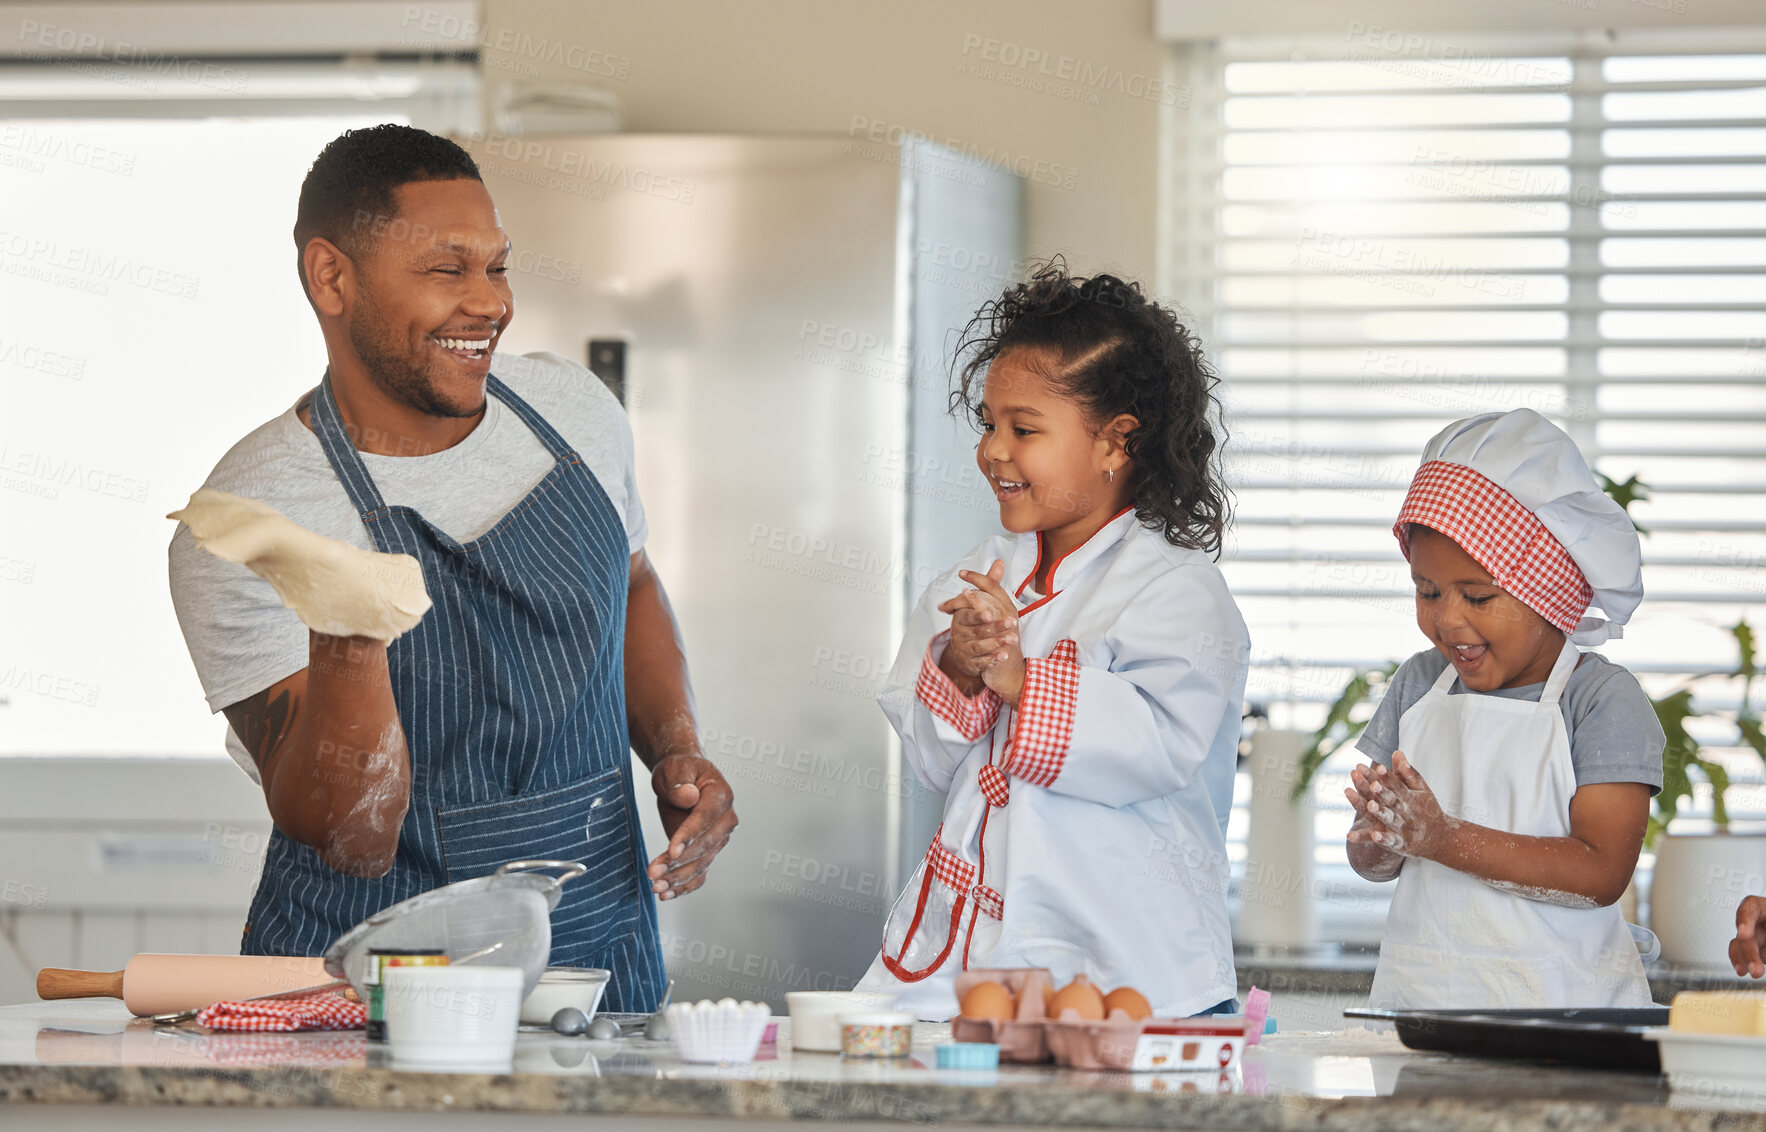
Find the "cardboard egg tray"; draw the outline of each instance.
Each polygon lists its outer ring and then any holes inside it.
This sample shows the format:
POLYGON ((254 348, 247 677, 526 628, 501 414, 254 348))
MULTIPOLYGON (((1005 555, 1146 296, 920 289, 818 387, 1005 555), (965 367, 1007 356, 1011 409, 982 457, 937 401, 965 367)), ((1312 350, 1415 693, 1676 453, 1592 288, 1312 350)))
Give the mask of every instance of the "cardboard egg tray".
POLYGON ((952 1037, 957 1042, 986 1042, 1000 1045, 1000 1061, 1026 1063, 1054 1062, 1072 1068, 1141 1071, 1222 1071, 1235 1065, 1246 1044, 1246 1023, 1240 1016, 1134 1020, 1118 1009, 1103 1021, 1086 1021, 1069 1009, 1061 1018, 1047 1018, 1042 991, 1054 981, 1048 969, 969 970, 957 977, 955 988, 959 1002, 978 982, 993 981, 1004 985, 1018 1000, 1015 1018, 1004 1020, 953 1018, 952 1037))

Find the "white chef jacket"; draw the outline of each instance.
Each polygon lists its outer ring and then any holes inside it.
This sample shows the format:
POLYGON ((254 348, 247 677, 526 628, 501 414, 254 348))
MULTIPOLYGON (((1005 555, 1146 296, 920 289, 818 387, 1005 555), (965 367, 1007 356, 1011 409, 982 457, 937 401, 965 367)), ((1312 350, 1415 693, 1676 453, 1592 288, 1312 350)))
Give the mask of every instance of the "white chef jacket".
POLYGON ((1202 552, 1174 547, 1125 510, 1053 566, 1046 597, 1031 592, 1043 545, 1038 533, 989 538, 931 584, 909 619, 899 655, 878 697, 915 774, 930 789, 947 794, 943 826, 888 918, 883 949, 859 987, 897 992, 899 1006, 930 1019, 955 1014, 954 976, 965 968, 1047 967, 1061 985, 1080 972, 1105 989, 1134 985, 1163 1017, 1194 1014, 1236 995, 1227 895, 1229 875, 1224 833, 1231 802, 1249 645, 1246 627, 1218 567, 1202 552), (1004 587, 1017 596, 1027 680, 1016 711, 989 691, 965 699, 936 665, 949 638, 950 617, 935 607, 969 588, 957 571, 985 572, 996 558, 1006 561, 1004 587))

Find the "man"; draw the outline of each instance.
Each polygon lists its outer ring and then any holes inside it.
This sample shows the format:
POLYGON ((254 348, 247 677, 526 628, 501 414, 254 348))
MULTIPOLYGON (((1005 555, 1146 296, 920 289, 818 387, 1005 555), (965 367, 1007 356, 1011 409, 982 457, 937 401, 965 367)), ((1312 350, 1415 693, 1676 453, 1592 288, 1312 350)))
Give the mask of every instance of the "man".
POLYGON ((318 954, 355 923, 397 901, 524 857, 582 860, 590 872, 567 886, 553 918, 552 964, 610 968, 607 1010, 653 1010, 665 982, 654 904, 696 890, 737 823, 728 782, 700 753, 682 648, 666 595, 642 548, 647 528, 635 485, 631 431, 616 398, 587 370, 555 356, 494 357, 513 314, 507 237, 473 160, 455 143, 406 126, 347 131, 319 154, 303 185, 294 232, 300 278, 324 335, 330 365, 320 386, 229 450, 204 486, 265 501, 302 526, 366 549, 415 556, 434 606, 394 643, 309 632, 254 573, 201 551, 182 525, 169 548, 173 602, 212 710, 225 711, 230 753, 262 783, 275 826, 242 941, 246 954, 318 954), (628 750, 645 760, 670 844, 645 862, 628 750))

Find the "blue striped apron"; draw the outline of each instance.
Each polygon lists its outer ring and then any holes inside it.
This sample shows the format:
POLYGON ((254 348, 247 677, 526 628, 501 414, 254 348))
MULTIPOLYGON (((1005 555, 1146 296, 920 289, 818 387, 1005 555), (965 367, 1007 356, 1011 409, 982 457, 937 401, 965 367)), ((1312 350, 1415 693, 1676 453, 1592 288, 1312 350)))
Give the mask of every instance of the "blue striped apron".
POLYGON ((390 677, 412 764, 411 798, 391 872, 374 880, 347 876, 326 866, 315 851, 273 830, 242 942, 246 954, 319 955, 343 931, 390 904, 447 883, 486 875, 505 862, 520 858, 571 859, 587 864, 588 874, 566 885, 553 916, 551 964, 608 968, 613 973, 602 1006, 609 1011, 649 1011, 658 1001, 665 977, 633 783, 625 709, 623 652, 629 567, 628 539, 619 515, 590 469, 550 425, 493 375, 486 392, 508 405, 558 461, 533 491, 481 537, 462 545, 407 506, 387 506, 345 430, 327 377, 311 400, 312 428, 380 552, 412 554, 420 563, 433 607, 415 628, 388 647, 390 677))

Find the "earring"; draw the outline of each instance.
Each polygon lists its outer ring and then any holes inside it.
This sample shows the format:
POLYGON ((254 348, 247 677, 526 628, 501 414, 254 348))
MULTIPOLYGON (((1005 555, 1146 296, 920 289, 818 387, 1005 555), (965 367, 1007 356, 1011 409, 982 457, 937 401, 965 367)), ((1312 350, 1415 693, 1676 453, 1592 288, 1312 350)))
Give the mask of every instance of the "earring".
POLYGON ((1114 469, 1107 469, 1107 479, 1113 483, 1114 479, 1114 469))

